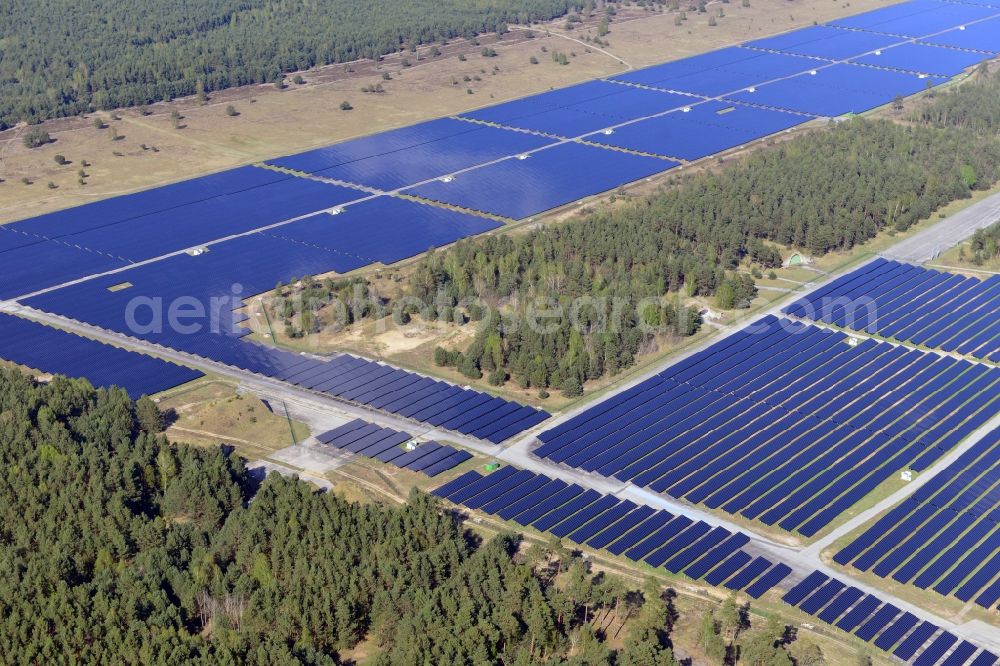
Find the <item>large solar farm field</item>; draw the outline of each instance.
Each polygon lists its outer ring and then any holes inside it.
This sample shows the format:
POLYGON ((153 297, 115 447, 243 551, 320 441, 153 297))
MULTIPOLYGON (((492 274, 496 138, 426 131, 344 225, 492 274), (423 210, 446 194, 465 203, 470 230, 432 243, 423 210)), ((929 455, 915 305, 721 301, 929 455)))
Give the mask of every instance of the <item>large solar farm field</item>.
MULTIPOLYGON (((123 320, 124 305, 135 298, 174 299, 183 295, 208 303, 225 296, 237 310, 243 299, 297 275, 339 273, 396 262, 438 247, 664 172, 814 120, 863 111, 949 81, 951 77, 1000 51, 990 40, 1000 22, 1000 10, 988 5, 915 0, 858 16, 489 107, 159 188, 45 215, 0 227, 5 273, 0 295, 55 314, 131 335, 123 320)), ((150 333, 144 339, 249 369, 261 370, 272 362, 248 359, 274 354, 239 341, 247 331, 236 322, 217 335, 192 336, 150 333)))
MULTIPOLYGON (((555 418, 546 410, 350 353, 312 354, 254 342, 248 301, 306 276, 363 277, 469 238, 548 221, 565 207, 665 174, 685 173, 725 153, 808 124, 816 128, 955 81, 977 65, 1000 55, 1000 0, 911 0, 880 9, 462 113, 0 226, 0 359, 45 373, 88 378, 96 387, 122 386, 132 398, 161 393, 215 371, 336 412, 309 444, 339 462, 354 456, 392 471, 439 477, 433 492, 444 506, 548 539, 562 539, 634 571, 737 593, 838 629, 850 642, 914 664, 996 664, 1000 641, 1000 280, 997 275, 963 275, 876 257, 844 275, 821 275, 792 289, 769 286, 782 294, 784 309, 755 310, 746 324, 715 323, 722 330, 627 385, 619 376, 599 401, 586 397, 555 418), (944 618, 927 600, 960 610, 944 618)), ((486 369, 509 379, 499 359, 486 369)))

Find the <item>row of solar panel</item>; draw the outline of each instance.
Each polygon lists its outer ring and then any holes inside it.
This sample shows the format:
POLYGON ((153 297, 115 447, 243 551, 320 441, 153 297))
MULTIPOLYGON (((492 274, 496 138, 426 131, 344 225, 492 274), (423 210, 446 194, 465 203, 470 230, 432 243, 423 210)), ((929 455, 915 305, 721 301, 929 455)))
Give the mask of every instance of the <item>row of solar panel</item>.
MULTIPOLYGON (((677 166, 677 162, 566 142, 532 133, 495 127, 462 120, 444 118, 270 161, 272 165, 374 188, 395 191, 508 218, 521 219, 677 166)), ((608 82, 595 81, 548 93, 561 99, 581 101, 613 96, 624 107, 611 112, 617 119, 648 109, 664 110, 678 106, 681 96, 652 91, 638 91, 608 82)), ((576 119, 580 135, 616 122, 606 115, 579 113, 576 119)), ((557 134, 554 127, 535 126, 529 129, 557 134)))
MULTIPOLYGON (((895 48, 857 58, 857 63, 818 64, 815 60, 792 55, 765 53, 735 46, 710 55, 709 61, 723 63, 701 69, 683 60, 663 67, 686 74, 662 78, 645 70, 616 77, 613 81, 658 86, 664 89, 631 88, 619 93, 607 90, 608 82, 595 81, 565 90, 550 92, 464 115, 470 119, 567 138, 580 138, 589 144, 617 148, 668 158, 695 160, 792 128, 817 116, 835 116, 859 112, 888 103, 896 97, 917 93, 983 60, 989 56, 924 45, 901 44, 895 48), (695 95, 723 95, 726 101, 705 100, 695 95), (928 79, 920 70, 929 69, 936 78, 928 79)), ((646 175, 641 155, 611 156, 560 143, 522 156, 521 160, 506 160, 424 184, 406 191, 432 200, 514 218, 526 217, 617 185, 614 167, 599 168, 597 163, 611 160, 634 168, 633 179, 646 175), (516 194, 525 191, 531 195, 525 200, 517 200, 516 194)), ((652 166, 652 173, 676 167, 671 161, 652 166)), ((898 41, 897 37, 882 37, 879 42, 898 41)))
POLYGON ((534 453, 550 460, 633 483, 811 536, 901 468, 922 469, 994 416, 1000 391, 1000 370, 869 340, 852 347, 842 333, 768 317, 685 359, 665 371, 539 435, 542 444, 534 453))
MULTIPOLYGON (((4 262, 6 279, 0 289, 0 298, 13 298, 98 273, 121 269, 136 263, 258 229, 278 249, 309 251, 316 257, 317 271, 344 273, 377 262, 389 264, 503 225, 496 221, 399 198, 383 196, 356 201, 368 195, 355 190, 301 178, 287 178, 234 193, 169 208, 101 226, 91 226, 92 215, 87 206, 60 213, 56 224, 47 215, 0 227, 0 255, 4 262), (80 231, 73 232, 69 219, 75 214, 81 218, 80 231)), ((236 240, 211 246, 215 252, 236 240)), ((250 172, 273 173, 261 168, 250 172)), ((146 194, 157 200, 154 190, 146 194)))
POLYGON ((849 586, 816 570, 784 595, 783 601, 847 632, 852 632, 861 639, 916 666, 963 666, 967 664, 974 666, 991 666, 997 662, 998 657, 968 641, 959 641, 954 635, 927 621, 922 621, 910 612, 904 612, 890 603, 884 603, 875 596, 849 586))
POLYGON ((431 492, 435 495, 471 509, 478 510, 585 545, 648 564, 734 590, 745 590, 748 595, 758 598, 781 582, 791 571, 785 564, 774 564, 762 557, 753 558, 740 549, 749 542, 749 537, 679 515, 637 504, 526 470, 504 467, 485 476, 471 470, 431 492))
MULTIPOLYGON (((377 235, 367 239, 363 229, 352 229, 350 209, 340 215, 306 219, 274 231, 254 234, 222 243, 197 256, 182 254, 131 269, 126 273, 97 278, 27 299, 28 303, 41 309, 226 364, 397 413, 469 434, 490 438, 508 437, 545 419, 547 413, 401 371, 348 356, 330 364, 239 340, 250 331, 239 324, 247 315, 234 312, 245 305, 239 296, 244 293, 262 293, 295 276, 325 273, 335 264, 353 261, 323 247, 335 233, 362 247, 379 241, 377 235), (313 372, 306 378, 288 375, 292 368, 313 372), (353 366, 341 367, 349 359, 353 366)), ((385 233, 406 241, 405 227, 425 225, 429 232, 455 226, 450 217, 469 217, 403 200, 386 198, 357 206, 370 205, 385 233)))
POLYGON ((317 441, 353 453, 365 456, 401 468, 423 473, 431 478, 459 465, 472 457, 470 453, 431 441, 417 444, 403 449, 402 445, 413 440, 411 434, 377 426, 360 419, 356 419, 337 428, 317 435, 317 441))
POLYGON ((996 16, 1000 8, 987 4, 930 0, 912 0, 912 1, 832 21, 828 24, 851 29, 899 36, 906 38, 921 38, 927 40, 935 39, 940 35, 970 27, 996 16))
POLYGON ((1000 429, 980 440, 945 470, 937 474, 909 498, 886 514, 869 529, 835 555, 834 561, 847 565, 923 589, 931 588, 943 595, 952 595, 965 602, 973 601, 986 608, 995 608, 1000 602, 1000 462, 1000 429))
MULTIPOLYGON (((548 419, 549 413, 483 393, 348 355, 341 355, 327 362, 281 350, 268 348, 224 335, 207 333, 189 336, 178 335, 171 346, 206 359, 220 362, 334 397, 498 443, 548 419)), ((154 342, 163 343, 157 336, 137 335, 154 342)))
POLYGON ((152 395, 194 380, 202 376, 200 372, 155 358, 122 349, 5 313, 0 313, 0 358, 44 373, 88 379, 93 386, 106 388, 116 386, 124 388, 134 400, 142 395, 152 395))
POLYGON ((1000 363, 1000 275, 983 280, 934 270, 879 258, 852 272, 837 279, 786 307, 783 312, 791 315, 915 344, 1000 363))

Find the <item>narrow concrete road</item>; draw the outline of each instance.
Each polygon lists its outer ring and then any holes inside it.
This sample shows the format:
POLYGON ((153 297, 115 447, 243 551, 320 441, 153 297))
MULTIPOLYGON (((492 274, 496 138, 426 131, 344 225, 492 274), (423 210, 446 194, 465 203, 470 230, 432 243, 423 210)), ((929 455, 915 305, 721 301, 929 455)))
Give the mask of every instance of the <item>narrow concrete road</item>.
POLYGON ((986 198, 894 245, 881 253, 883 257, 903 262, 922 263, 932 260, 945 250, 954 246, 959 242, 971 236, 976 230, 990 226, 1000 220, 1000 192, 986 198))

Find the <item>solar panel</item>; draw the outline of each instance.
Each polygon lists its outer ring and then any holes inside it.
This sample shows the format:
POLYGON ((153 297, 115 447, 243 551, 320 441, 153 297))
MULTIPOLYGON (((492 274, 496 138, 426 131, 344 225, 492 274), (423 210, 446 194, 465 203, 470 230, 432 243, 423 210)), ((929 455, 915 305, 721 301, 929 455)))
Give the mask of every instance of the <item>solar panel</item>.
POLYGON ((407 189, 407 193, 432 200, 515 219, 522 219, 675 167, 678 162, 597 148, 577 143, 563 143, 530 154, 524 159, 508 159, 459 174, 447 182, 437 181, 407 189))
POLYGON ((830 578, 827 575, 815 570, 799 583, 793 587, 784 595, 783 600, 786 603, 793 606, 798 606, 806 597, 817 589, 830 578))
POLYGON ((107 388, 120 385, 134 399, 144 395, 156 394, 202 377, 201 372, 142 354, 122 349, 5 313, 0 313, 0 358, 21 365, 50 374, 61 374, 88 379, 93 386, 107 388))
POLYGON ((930 666, 937 663, 945 653, 957 640, 955 636, 945 631, 932 641, 916 658, 913 662, 915 666, 930 666))
POLYGON ((850 607, 863 597, 864 593, 856 588, 850 587, 842 592, 828 605, 818 613, 818 617, 825 622, 832 624, 850 607))
POLYGON ((725 587, 734 590, 740 590, 758 577, 771 567, 772 563, 764 558, 758 557, 730 579, 724 583, 725 587))
POLYGON ((881 649, 889 652, 895 644, 899 642, 905 634, 917 624, 918 618, 907 611, 897 619, 875 639, 874 644, 881 649))
POLYGON ((855 634, 860 638, 866 641, 871 641, 877 633, 890 624, 900 613, 899 609, 891 604, 886 603, 873 614, 871 618, 855 630, 855 634))
POLYGON ((930 622, 924 621, 905 638, 894 651, 893 654, 903 660, 910 660, 913 656, 939 628, 930 622))
POLYGON ((777 563, 748 587, 746 588, 745 592, 754 599, 758 599, 771 589, 781 583, 791 572, 791 568, 782 563, 777 563))
POLYGON ((711 571, 705 576, 705 580, 712 585, 720 585, 726 580, 731 577, 739 570, 746 566, 753 558, 742 550, 740 550, 728 558, 720 565, 711 571))
POLYGON ((836 624, 837 627, 845 631, 851 631, 874 613, 881 604, 880 600, 871 595, 867 595, 859 602, 852 607, 836 624))

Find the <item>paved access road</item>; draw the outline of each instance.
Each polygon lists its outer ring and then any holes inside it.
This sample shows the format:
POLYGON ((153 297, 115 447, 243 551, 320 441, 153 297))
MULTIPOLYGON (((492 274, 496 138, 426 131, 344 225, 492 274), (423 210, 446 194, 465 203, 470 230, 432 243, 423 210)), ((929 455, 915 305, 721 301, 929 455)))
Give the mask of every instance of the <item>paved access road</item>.
POLYGON ((976 230, 990 226, 1000 220, 1000 192, 986 198, 890 247, 881 253, 883 257, 903 262, 922 263, 932 260, 942 252, 971 236, 976 230))

